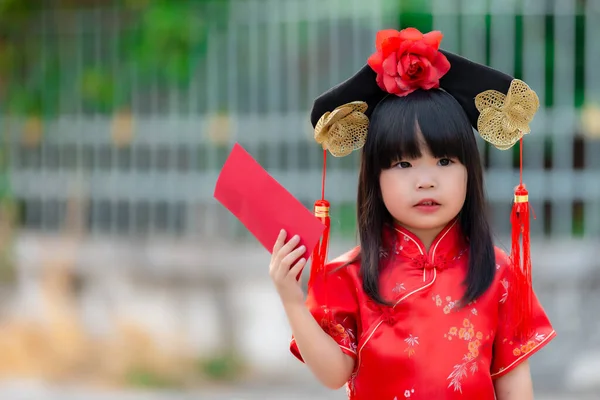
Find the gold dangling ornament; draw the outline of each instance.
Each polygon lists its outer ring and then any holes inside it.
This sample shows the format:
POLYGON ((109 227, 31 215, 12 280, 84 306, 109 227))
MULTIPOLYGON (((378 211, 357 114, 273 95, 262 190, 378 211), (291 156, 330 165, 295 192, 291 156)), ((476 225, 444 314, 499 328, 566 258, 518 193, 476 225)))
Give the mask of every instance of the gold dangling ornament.
POLYGON ((315 126, 314 133, 315 141, 323 146, 323 165, 322 176, 321 199, 316 201, 314 205, 315 216, 326 226, 322 238, 313 251, 311 269, 311 277, 313 272, 318 273, 323 270, 327 259, 330 229, 330 204, 325 198, 325 183, 327 150, 336 157, 342 157, 348 155, 353 151, 361 148, 365 144, 369 121, 368 117, 364 113, 368 107, 366 103, 361 101, 355 101, 338 107, 331 112, 324 113, 315 126))
MULTIPOLYGON (((342 157, 348 155, 353 151, 361 148, 365 144, 369 121, 368 117, 364 113, 368 107, 366 103, 361 101, 355 101, 338 107, 331 112, 324 113, 315 126, 314 133, 315 141, 323 146, 323 162, 321 192, 321 198, 314 203, 314 215, 326 226, 321 239, 315 247, 311 256, 312 259, 309 286, 315 285, 318 278, 326 288, 326 282, 328 273, 325 269, 327 258, 331 223, 330 218, 330 203, 325 198, 325 185, 327 150, 335 157, 342 157)), ((329 323, 331 316, 326 308, 325 313, 325 323, 329 323)), ((325 304, 328 304, 328 292, 326 292, 325 304)))
POLYGON ((478 118, 478 130, 482 138, 501 150, 507 150, 519 141, 520 147, 520 184, 515 188, 513 205, 511 213, 511 278, 509 284, 509 293, 512 307, 509 311, 510 319, 514 325, 515 337, 522 339, 527 338, 531 334, 532 318, 532 285, 530 243, 530 208, 527 190, 523 182, 523 136, 531 132, 529 124, 532 120, 539 107, 539 99, 536 93, 524 82, 518 79, 512 79, 507 95, 491 89, 476 95, 475 104, 480 114, 478 118))

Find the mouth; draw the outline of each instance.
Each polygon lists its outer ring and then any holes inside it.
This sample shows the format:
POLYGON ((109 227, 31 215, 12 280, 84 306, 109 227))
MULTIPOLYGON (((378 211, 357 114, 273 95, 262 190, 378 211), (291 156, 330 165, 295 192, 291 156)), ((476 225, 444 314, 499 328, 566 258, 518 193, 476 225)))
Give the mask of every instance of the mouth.
POLYGON ((426 207, 439 206, 440 204, 436 201, 432 199, 426 199, 422 200, 416 204, 415 203, 415 207, 426 207))

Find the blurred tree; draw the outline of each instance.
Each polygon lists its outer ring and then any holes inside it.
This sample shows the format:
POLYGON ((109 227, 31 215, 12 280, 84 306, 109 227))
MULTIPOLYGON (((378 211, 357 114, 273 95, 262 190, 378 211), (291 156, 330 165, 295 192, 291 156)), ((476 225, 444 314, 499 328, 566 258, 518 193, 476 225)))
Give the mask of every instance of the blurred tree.
POLYGON ((0 0, 0 99, 2 111, 13 115, 51 117, 61 112, 61 99, 80 102, 87 111, 109 113, 129 106, 134 88, 155 85, 163 87, 186 87, 193 75, 196 66, 206 54, 207 23, 218 23, 227 13, 228 0, 182 0, 178 1, 158 0, 114 0, 110 2, 95 0, 0 0), (107 18, 92 20, 98 27, 90 27, 87 20, 63 21, 84 10, 93 10, 107 18), (93 30, 92 35, 72 35, 73 29, 93 30), (100 58, 86 59, 85 53, 101 54, 100 58), (66 9, 74 10, 75 14, 55 12, 66 9), (108 49, 116 49, 107 56, 103 53, 108 49), (133 74, 135 83, 130 78, 133 74))
POLYGON ((126 36, 121 49, 122 54, 130 62, 135 62, 139 67, 138 74, 139 79, 157 79, 166 83, 175 84, 184 84, 188 82, 193 71, 192 67, 194 60, 205 55, 207 31, 206 27, 208 14, 196 12, 201 2, 179 1, 181 2, 163 1, 152 1, 141 14, 134 30, 126 36))
POLYGON ((39 65, 37 55, 31 46, 25 46, 24 35, 18 34, 29 28, 31 17, 39 12, 42 6, 42 1, 32 0, 28 1, 10 0, 1 0, 0 5, 0 97, 4 110, 9 111, 21 110, 26 113, 38 113, 41 107, 42 92, 39 83, 44 80, 44 74, 37 74, 32 71, 39 65), (38 82, 34 82, 28 78, 33 75, 38 82))
POLYGON ((422 32, 430 32, 433 28, 433 17, 431 12, 432 6, 432 0, 405 0, 399 3, 398 8, 399 13, 398 18, 400 29, 411 27, 418 29, 422 32))

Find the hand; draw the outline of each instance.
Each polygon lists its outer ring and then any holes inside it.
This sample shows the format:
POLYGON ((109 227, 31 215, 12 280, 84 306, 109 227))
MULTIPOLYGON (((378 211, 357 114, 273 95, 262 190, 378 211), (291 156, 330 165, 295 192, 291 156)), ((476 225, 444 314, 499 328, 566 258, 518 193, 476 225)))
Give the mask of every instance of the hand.
POLYGON ((297 235, 293 237, 285 244, 287 233, 282 229, 274 245, 270 265, 270 275, 272 279, 284 305, 303 303, 304 299, 304 294, 301 288, 300 280, 297 278, 303 269, 306 263, 306 259, 302 258, 298 260, 299 257, 303 255, 306 250, 305 246, 301 246, 296 249, 294 249, 301 240, 297 235))

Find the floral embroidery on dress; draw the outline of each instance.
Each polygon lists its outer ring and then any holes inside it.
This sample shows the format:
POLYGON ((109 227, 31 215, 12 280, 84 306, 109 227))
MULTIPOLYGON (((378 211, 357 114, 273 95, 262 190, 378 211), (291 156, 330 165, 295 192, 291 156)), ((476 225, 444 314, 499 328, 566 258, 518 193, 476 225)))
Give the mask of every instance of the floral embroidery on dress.
POLYGON ((411 334, 409 334, 409 337, 404 340, 407 344, 407 348, 403 351, 407 352, 409 358, 413 355, 414 355, 416 351, 415 347, 419 345, 419 338, 415 337, 411 334))
POLYGON ((471 354, 465 354, 463 357, 463 363, 455 365, 453 370, 447 379, 451 380, 447 388, 453 387, 454 391, 458 391, 462 394, 462 380, 467 377, 470 371, 473 376, 478 370, 478 366, 476 360, 472 358, 471 354))
POLYGON ((451 296, 446 296, 445 299, 446 304, 444 306, 444 301, 440 295, 434 295, 436 296, 432 296, 432 299, 435 303, 437 307, 445 306, 443 308, 443 310, 444 314, 448 314, 455 308, 459 306, 459 300, 452 300, 451 296))
POLYGON ((357 346, 354 333, 353 333, 352 329, 346 329, 341 323, 337 323, 325 317, 321 322, 322 328, 339 343, 344 346, 355 352, 357 351, 357 346))
POLYGON ((355 391, 355 384, 356 374, 357 373, 353 372, 350 378, 346 384, 346 393, 349 399, 355 391))
MULTIPOLYGON (((453 387, 454 390, 462 393, 462 380, 466 378, 469 372, 473 375, 478 371, 478 367, 477 360, 480 354, 479 350, 482 344, 482 340, 484 336, 481 331, 475 331, 473 323, 468 318, 464 318, 461 328, 454 326, 449 329, 448 333, 443 336, 450 340, 454 338, 468 342, 467 346, 468 352, 464 355, 460 364, 456 364, 447 379, 450 380, 448 387, 453 387)), ((489 339, 489 334, 486 338, 489 339)))
POLYGON ((403 250, 403 246, 400 242, 396 242, 394 248, 395 246, 395 251, 393 252, 397 255, 399 255, 402 250, 403 250))
POLYGON ((406 289, 403 283, 396 283, 396 284, 392 290, 392 292, 397 294, 401 292, 401 291, 405 291, 406 289))
POLYGON ((501 303, 505 303, 508 297, 508 293, 509 283, 507 279, 505 278, 501 280, 501 284, 504 289, 504 292, 501 297, 499 301, 501 303))
POLYGON ((467 250, 466 248, 461 250, 460 250, 457 255, 452 258, 453 262, 454 261, 461 259, 464 254, 465 254, 467 250))
POLYGON ((450 340, 454 337, 464 340, 469 342, 475 339, 480 340, 483 338, 483 333, 479 331, 475 332, 473 323, 467 318, 464 317, 462 327, 458 328, 454 326, 449 329, 448 333, 443 336, 450 340))
MULTIPOLYGON (((517 357, 524 355, 528 353, 534 349, 538 344, 546 339, 546 335, 544 334, 536 333, 533 338, 524 343, 513 348, 513 355, 517 357)), ((505 343, 509 340, 505 339, 504 338, 503 343, 505 343)), ((513 345, 512 340, 508 345, 513 345)))
MULTIPOLYGON (((415 390, 413 389, 415 388, 408 390, 405 390, 403 397, 406 398, 410 398, 413 393, 414 395, 415 390)), ((402 400, 397 396, 395 396, 393 400, 402 400)))

